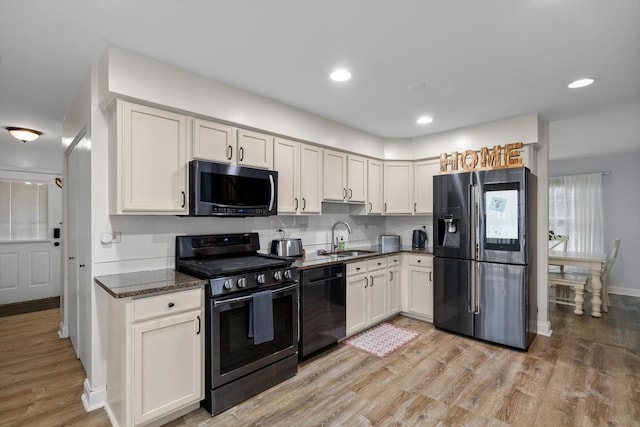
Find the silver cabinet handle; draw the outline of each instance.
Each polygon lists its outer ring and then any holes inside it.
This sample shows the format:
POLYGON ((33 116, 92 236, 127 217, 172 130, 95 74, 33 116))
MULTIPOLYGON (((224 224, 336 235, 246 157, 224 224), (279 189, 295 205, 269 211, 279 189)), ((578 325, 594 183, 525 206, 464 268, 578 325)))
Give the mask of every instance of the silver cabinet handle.
POLYGON ((369 202, 369 212, 373 211, 372 210, 372 204, 373 203, 369 202))
POLYGON ((417 212, 417 202, 414 202, 414 213, 417 212))
POLYGON ((201 332, 201 318, 198 314, 197 318, 198 324, 198 328, 196 333, 198 336, 201 332))
POLYGON ((232 159, 233 153, 233 148, 230 144, 227 148, 227 159, 230 160, 232 159))
POLYGON ((239 149, 239 158, 240 156, 239 160, 242 161, 244 160, 244 149, 245 148, 241 147, 239 149))
POLYGON ((302 210, 306 210, 306 198, 302 198, 303 203, 302 210))
POLYGON ((370 288, 371 287, 373 287, 374 283, 374 281, 373 276, 370 276, 371 280, 370 288))
POLYGON ((345 188, 343 188, 343 198, 347 198, 347 189, 345 188))
POLYGON ((386 214, 387 210, 387 204, 385 201, 384 206, 384 211, 386 214))
POLYGON ((365 279, 365 287, 366 289, 369 285, 369 281, 367 277, 363 278, 365 279))
POLYGON ((390 281, 393 281, 393 271, 388 272, 390 273, 390 281))
POLYGON ((186 195, 185 191, 183 191, 181 192, 182 198, 182 203, 181 207, 184 208, 186 204, 186 195))
POLYGON ((352 197, 352 193, 353 195, 352 189, 349 189, 348 192, 349 195, 348 196, 349 199, 353 198, 352 197))
POLYGON ((294 198, 295 202, 295 206, 294 210, 297 211, 299 206, 298 198, 294 198))

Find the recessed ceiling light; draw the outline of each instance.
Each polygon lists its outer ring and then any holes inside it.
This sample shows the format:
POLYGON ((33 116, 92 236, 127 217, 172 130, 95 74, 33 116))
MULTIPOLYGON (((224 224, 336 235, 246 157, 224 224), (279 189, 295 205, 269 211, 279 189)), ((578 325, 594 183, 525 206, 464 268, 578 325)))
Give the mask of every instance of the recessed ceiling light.
POLYGON ((597 80, 594 78, 583 78, 585 79, 581 79, 574 81, 567 86, 570 88, 579 88, 587 86, 592 84, 597 80))
POLYGON ((432 122, 433 120, 433 118, 428 116, 421 116, 415 121, 419 124, 427 124, 432 122))
POLYGON ((344 69, 339 69, 334 71, 329 75, 332 80, 340 82, 349 80, 351 77, 351 73, 348 71, 344 69))

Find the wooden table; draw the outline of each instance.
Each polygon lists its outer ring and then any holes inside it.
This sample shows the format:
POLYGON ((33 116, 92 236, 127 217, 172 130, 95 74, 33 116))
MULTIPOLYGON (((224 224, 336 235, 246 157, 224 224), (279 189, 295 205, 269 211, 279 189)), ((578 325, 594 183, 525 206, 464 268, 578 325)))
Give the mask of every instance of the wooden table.
MULTIPOLYGON (((605 263, 607 256, 605 253, 571 252, 558 251, 549 251, 548 263, 554 265, 559 265, 563 267, 567 265, 579 267, 587 267, 591 272, 592 299, 591 297, 592 309, 591 315, 594 317, 601 317, 602 300, 601 297, 602 284, 600 276, 603 264, 605 263)), ((604 307, 606 312, 607 307, 604 307)))

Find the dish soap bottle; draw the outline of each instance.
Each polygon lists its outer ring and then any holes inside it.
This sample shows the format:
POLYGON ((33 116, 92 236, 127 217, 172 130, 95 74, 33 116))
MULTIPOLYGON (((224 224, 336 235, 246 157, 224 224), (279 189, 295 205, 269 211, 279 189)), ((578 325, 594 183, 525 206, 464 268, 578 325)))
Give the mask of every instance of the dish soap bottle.
POLYGON ((345 242, 342 236, 341 235, 338 245, 338 251, 344 251, 345 249, 345 242))

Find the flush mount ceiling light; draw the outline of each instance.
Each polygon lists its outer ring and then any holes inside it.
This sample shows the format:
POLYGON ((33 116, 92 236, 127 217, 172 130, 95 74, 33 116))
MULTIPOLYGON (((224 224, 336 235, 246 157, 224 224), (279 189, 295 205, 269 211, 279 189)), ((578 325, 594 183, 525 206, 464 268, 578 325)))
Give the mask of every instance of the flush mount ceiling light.
POLYGON ((35 130, 17 127, 6 127, 6 130, 14 137, 24 143, 33 141, 37 139, 38 137, 42 135, 42 132, 35 130))
POLYGON ((597 80, 594 78, 584 78, 582 79, 576 80, 572 82, 567 86, 572 89, 577 88, 581 88, 592 84, 597 80))
POLYGON ((433 118, 428 116, 421 116, 415 121, 419 124, 428 124, 432 122, 433 120, 433 118))
POLYGON ((348 71, 344 69, 337 69, 330 74, 330 78, 335 81, 341 82, 349 80, 351 77, 351 73, 348 71))

